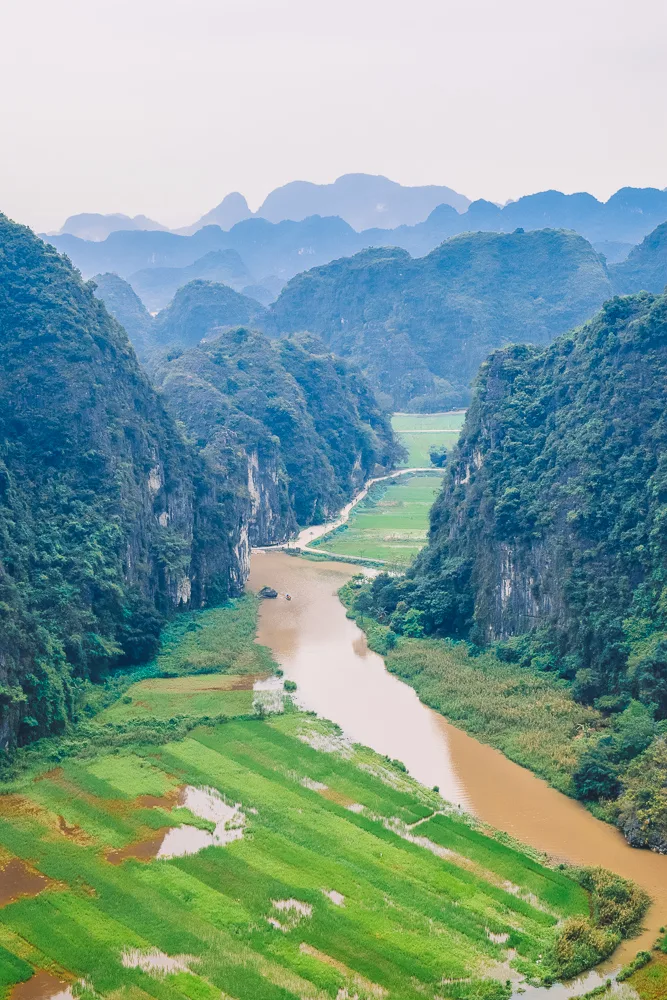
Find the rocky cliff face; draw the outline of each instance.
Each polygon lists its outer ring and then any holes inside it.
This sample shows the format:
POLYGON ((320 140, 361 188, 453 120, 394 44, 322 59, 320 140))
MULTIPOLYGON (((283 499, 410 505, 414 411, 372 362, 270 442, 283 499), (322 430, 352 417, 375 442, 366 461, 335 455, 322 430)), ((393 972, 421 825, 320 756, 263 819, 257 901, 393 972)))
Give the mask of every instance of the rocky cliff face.
POLYGON ((354 369, 326 352, 322 344, 309 337, 271 341, 261 333, 241 328, 230 330, 187 351, 173 350, 150 361, 150 371, 171 413, 182 422, 210 465, 225 473, 230 471, 243 478, 250 507, 249 535, 252 545, 265 545, 283 541, 295 534, 297 527, 332 518, 368 477, 392 466, 399 450, 386 415, 380 410, 368 386, 354 369))
POLYGON ((202 457, 185 442, 139 366, 125 333, 67 262, 28 231, 0 216, 0 721, 0 740, 25 740, 63 727, 75 710, 75 677, 98 679, 117 664, 147 661, 154 652, 162 617, 179 608, 197 607, 240 590, 248 569, 248 538, 243 526, 247 504, 241 479, 213 474, 202 457))
MULTIPOLYGON (((475 395, 444 489, 433 509, 430 542, 419 562, 416 576, 426 592, 439 593, 443 608, 452 585, 451 569, 456 567, 456 587, 470 595, 475 609, 470 635, 482 642, 533 632, 547 659, 567 677, 580 676, 584 700, 629 686, 624 671, 637 629, 627 623, 637 618, 647 635, 662 622, 667 535, 664 530, 667 494, 665 399, 667 391, 667 297, 644 294, 610 301, 592 321, 543 350, 518 346, 494 354, 481 369, 475 395)), ((437 629, 448 630, 444 619, 437 629)))
POLYGON ((611 284, 602 259, 584 239, 573 232, 545 230, 527 232, 520 230, 510 234, 472 232, 447 240, 422 258, 396 248, 364 250, 353 257, 337 260, 293 277, 272 306, 267 321, 278 333, 307 330, 322 337, 333 352, 354 361, 393 408, 427 412, 460 406, 470 399, 470 385, 480 365, 492 350, 517 341, 546 345, 564 331, 590 317, 611 294, 611 284))

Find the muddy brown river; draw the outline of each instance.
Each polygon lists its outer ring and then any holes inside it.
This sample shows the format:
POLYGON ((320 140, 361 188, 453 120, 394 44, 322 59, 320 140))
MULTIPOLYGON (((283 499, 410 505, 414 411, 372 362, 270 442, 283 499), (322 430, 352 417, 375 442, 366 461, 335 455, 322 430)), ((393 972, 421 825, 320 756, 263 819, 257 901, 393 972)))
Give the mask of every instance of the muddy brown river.
MULTIPOLYGON (((629 847, 617 829, 594 818, 588 811, 494 749, 468 736, 419 701, 413 689, 387 672, 382 658, 368 649, 364 635, 349 618, 335 593, 357 570, 345 564, 309 561, 278 551, 253 551, 249 587, 255 591, 268 584, 279 592, 278 599, 261 602, 258 641, 270 647, 288 679, 296 681, 299 705, 339 724, 347 737, 403 762, 414 777, 427 786, 439 786, 442 795, 488 823, 552 857, 579 864, 604 866, 642 885, 655 901, 645 918, 642 935, 622 944, 602 972, 620 967, 641 949, 650 949, 667 919, 667 857, 629 847)), ((547 995, 553 1000, 570 995, 570 989, 552 988, 547 995)), ((596 985, 595 974, 586 987, 596 985)))

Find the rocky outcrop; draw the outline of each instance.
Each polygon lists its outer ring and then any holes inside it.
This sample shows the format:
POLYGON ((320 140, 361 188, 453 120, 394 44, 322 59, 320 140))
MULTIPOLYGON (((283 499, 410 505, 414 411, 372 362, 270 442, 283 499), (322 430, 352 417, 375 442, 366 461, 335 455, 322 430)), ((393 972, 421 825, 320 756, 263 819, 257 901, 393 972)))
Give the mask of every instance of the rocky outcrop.
POLYGON ((154 653, 162 619, 177 609, 196 607, 240 591, 248 573, 249 541, 245 522, 248 505, 244 481, 233 468, 221 476, 184 439, 138 363, 126 335, 69 263, 26 230, 0 216, 0 649, 0 740, 24 740, 64 727, 75 706, 74 676, 99 679, 116 665, 146 661, 154 653))
POLYGON ((248 491, 250 496, 249 535, 251 545, 259 546, 277 544, 285 541, 296 533, 298 526, 286 494, 284 476, 281 470, 280 455, 276 445, 265 448, 256 447, 246 451, 248 475, 248 491))
POLYGON ((268 545, 285 541, 296 533, 297 527, 332 519, 369 477, 391 468, 400 452, 387 416, 381 411, 368 385, 355 369, 327 352, 321 343, 308 336, 272 341, 260 332, 241 328, 227 331, 188 350, 173 350, 150 359, 149 370, 171 414, 186 427, 188 436, 198 445, 208 464, 222 474, 242 477, 247 501, 249 538, 252 545, 268 545))
POLYGON ((433 508, 430 544, 419 559, 416 575, 426 596, 441 593, 434 603, 444 609, 452 593, 452 582, 469 594, 475 609, 469 634, 480 643, 533 632, 549 663, 571 678, 583 671, 578 684, 584 700, 631 686, 631 680, 622 676, 634 638, 663 628, 663 586, 667 539, 664 528, 666 487, 664 398, 667 391, 667 297, 644 294, 610 301, 592 321, 543 350, 519 345, 494 354, 481 368, 474 398, 442 492, 433 508), (628 631, 628 621, 634 614, 642 624, 628 631))

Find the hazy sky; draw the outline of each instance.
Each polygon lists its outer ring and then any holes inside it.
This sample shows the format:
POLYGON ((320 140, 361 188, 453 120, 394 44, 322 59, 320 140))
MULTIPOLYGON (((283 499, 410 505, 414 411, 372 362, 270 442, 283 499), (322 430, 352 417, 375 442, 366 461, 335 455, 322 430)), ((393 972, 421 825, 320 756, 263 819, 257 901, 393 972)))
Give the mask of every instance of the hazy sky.
POLYGON ((0 210, 40 230, 57 228, 68 214, 81 211, 144 213, 168 225, 189 224, 232 191, 241 190, 255 209, 271 188, 296 178, 324 182, 350 171, 382 173, 405 184, 442 183, 470 196, 502 201, 551 186, 566 191, 587 190, 604 198, 623 185, 667 187, 667 2, 659 0, 96 0, 2 0, 0 7, 0 210))

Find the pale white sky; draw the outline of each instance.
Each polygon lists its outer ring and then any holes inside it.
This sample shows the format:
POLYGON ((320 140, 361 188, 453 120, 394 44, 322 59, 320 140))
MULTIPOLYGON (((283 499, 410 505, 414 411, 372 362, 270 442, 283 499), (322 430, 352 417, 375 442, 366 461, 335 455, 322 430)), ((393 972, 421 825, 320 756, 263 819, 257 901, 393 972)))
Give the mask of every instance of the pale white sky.
POLYGON ((405 184, 444 183, 467 195, 502 201, 549 187, 606 197, 622 185, 667 187, 667 3, 663 0, 57 0, 0 0, 0 210, 40 230, 57 228, 68 214, 83 211, 144 213, 170 226, 188 224, 219 202, 228 191, 241 190, 255 209, 269 190, 294 178, 325 182, 349 171, 382 173, 405 184))

